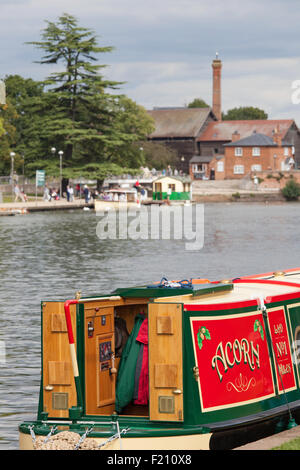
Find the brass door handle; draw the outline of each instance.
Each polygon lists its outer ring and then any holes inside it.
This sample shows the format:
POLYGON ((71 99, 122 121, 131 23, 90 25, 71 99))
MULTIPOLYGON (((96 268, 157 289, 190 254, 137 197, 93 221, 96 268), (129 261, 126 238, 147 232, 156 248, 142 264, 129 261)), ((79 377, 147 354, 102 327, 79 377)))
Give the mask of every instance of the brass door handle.
POLYGON ((52 385, 48 385, 44 387, 45 391, 52 391, 54 387, 52 385))

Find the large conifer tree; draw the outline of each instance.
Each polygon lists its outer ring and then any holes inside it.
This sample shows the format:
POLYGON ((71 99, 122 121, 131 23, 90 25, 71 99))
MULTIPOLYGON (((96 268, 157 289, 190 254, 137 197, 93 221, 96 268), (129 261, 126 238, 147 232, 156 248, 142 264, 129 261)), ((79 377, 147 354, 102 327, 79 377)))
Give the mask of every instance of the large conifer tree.
POLYGON ((42 40, 30 43, 43 50, 45 54, 39 64, 60 64, 59 70, 52 73, 44 83, 47 88, 47 107, 49 111, 43 121, 43 134, 48 136, 49 144, 65 149, 64 162, 75 164, 85 163, 83 149, 90 144, 101 152, 105 146, 106 129, 110 127, 113 119, 114 106, 110 103, 115 100, 115 96, 109 94, 107 90, 117 88, 121 83, 105 80, 100 72, 106 66, 96 63, 98 53, 106 53, 112 51, 113 47, 99 47, 94 32, 78 25, 77 19, 65 12, 56 22, 47 21, 47 26, 42 33, 42 40))

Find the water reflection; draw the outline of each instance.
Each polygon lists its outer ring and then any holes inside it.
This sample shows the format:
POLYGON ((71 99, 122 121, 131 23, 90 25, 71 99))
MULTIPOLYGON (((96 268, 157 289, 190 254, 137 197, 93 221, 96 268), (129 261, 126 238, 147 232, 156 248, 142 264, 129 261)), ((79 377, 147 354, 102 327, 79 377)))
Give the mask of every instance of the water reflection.
POLYGON ((186 251, 182 240, 99 240, 96 235, 96 227, 99 220, 93 212, 73 211, 39 213, 22 216, 0 218, 0 270, 1 274, 0 295, 0 341, 5 341, 6 353, 6 363, 0 365, 0 449, 18 449, 17 423, 35 416, 39 393, 40 365, 40 301, 73 297, 78 289, 85 295, 111 291, 118 287, 152 282, 165 276, 169 279, 187 279, 193 277, 216 279, 296 267, 300 265, 298 244, 299 232, 299 204, 274 205, 233 203, 229 204, 205 204, 205 237, 203 250, 193 252, 186 251))

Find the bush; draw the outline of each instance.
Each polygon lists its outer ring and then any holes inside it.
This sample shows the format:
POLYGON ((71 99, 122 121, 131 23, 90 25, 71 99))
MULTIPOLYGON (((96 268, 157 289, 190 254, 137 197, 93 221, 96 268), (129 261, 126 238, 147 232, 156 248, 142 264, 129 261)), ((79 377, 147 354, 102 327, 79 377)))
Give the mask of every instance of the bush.
POLYGON ((296 200, 299 198, 300 194, 300 184, 297 183, 294 179, 290 179, 286 184, 282 190, 282 193, 285 198, 289 201, 296 200))

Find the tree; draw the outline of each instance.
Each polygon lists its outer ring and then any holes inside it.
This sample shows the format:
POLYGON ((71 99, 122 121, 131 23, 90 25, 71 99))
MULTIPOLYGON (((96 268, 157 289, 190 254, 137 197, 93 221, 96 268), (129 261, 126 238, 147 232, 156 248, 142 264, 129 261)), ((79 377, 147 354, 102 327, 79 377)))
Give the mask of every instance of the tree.
POLYGON ((41 116, 48 111, 45 103, 44 111, 42 105, 44 94, 44 88, 42 84, 30 78, 26 79, 18 75, 9 75, 5 77, 6 89, 10 104, 10 106, 14 106, 16 112, 11 121, 16 131, 14 147, 14 152, 19 155, 25 157, 26 163, 30 163, 45 153, 43 146, 43 142, 40 138, 41 126, 41 116))
MULTIPOLYGON (((41 101, 36 101, 36 110, 40 118, 37 126, 33 123, 31 133, 39 133, 40 145, 49 150, 53 145, 64 151, 63 165, 68 168, 67 174, 82 175, 90 171, 101 176, 113 170, 117 173, 129 167, 136 168, 143 163, 143 156, 138 145, 154 130, 153 121, 144 109, 122 94, 113 93, 122 83, 106 80, 100 73, 104 66, 95 63, 97 54, 111 52, 113 47, 98 47, 96 38, 93 32, 85 28, 79 27, 75 18, 65 12, 56 23, 48 22, 42 36, 42 41, 30 43, 45 51, 45 55, 39 63, 63 65, 63 70, 52 74, 42 83, 47 90, 41 101)), ((39 168, 46 168, 50 171, 55 170, 56 162, 52 161, 39 168)), ((28 168, 34 168, 30 164, 28 168)))
POLYGON ((300 184, 296 182, 294 178, 291 178, 282 189, 282 193, 285 198, 289 201, 293 201, 298 200, 298 199, 300 196, 300 184))
POLYGON ((263 120, 268 119, 268 115, 262 110, 256 107, 238 107, 240 108, 235 108, 228 110, 226 114, 222 113, 222 120, 263 120))
POLYGON ((207 108, 210 106, 201 98, 195 98, 192 102, 187 105, 188 108, 207 108))
POLYGON ((178 157, 176 150, 173 149, 162 143, 150 141, 146 141, 141 144, 143 149, 144 161, 144 165, 150 169, 154 168, 157 170, 161 170, 167 168, 168 165, 174 165, 174 163, 178 157))
POLYGON ((107 142, 106 149, 106 153, 108 160, 121 166, 125 166, 131 168, 137 168, 144 164, 144 155, 141 150, 142 146, 142 142, 146 140, 148 135, 152 133, 155 129, 154 120, 146 111, 143 107, 124 95, 121 95, 115 102, 114 111, 115 117, 110 130, 111 139, 107 142))
POLYGON ((15 154, 14 164, 15 162, 15 169, 20 168, 23 162, 22 157, 19 153, 15 152, 16 137, 16 129, 14 124, 18 116, 16 110, 14 106, 10 101, 9 97, 7 97, 5 106, 0 107, 0 121, 2 124, 2 135, 0 139, 0 175, 6 175, 10 174, 11 162, 10 154, 12 150, 16 153, 15 154))
POLYGON ((71 162, 75 151, 75 160, 80 160, 79 150, 83 148, 84 142, 105 142, 104 133, 112 118, 112 109, 107 105, 111 98, 106 93, 106 89, 115 89, 121 84, 107 80, 98 72, 106 66, 96 64, 96 54, 112 51, 113 47, 98 47, 96 37, 93 31, 78 26, 76 18, 66 13, 60 17, 56 23, 47 21, 48 26, 44 30, 42 34, 42 41, 30 43, 45 51, 46 54, 39 63, 44 64, 62 64, 65 69, 51 74, 44 83, 52 96, 47 98, 55 111, 54 116, 48 115, 43 123, 45 132, 50 140, 65 150, 65 161, 71 162))

